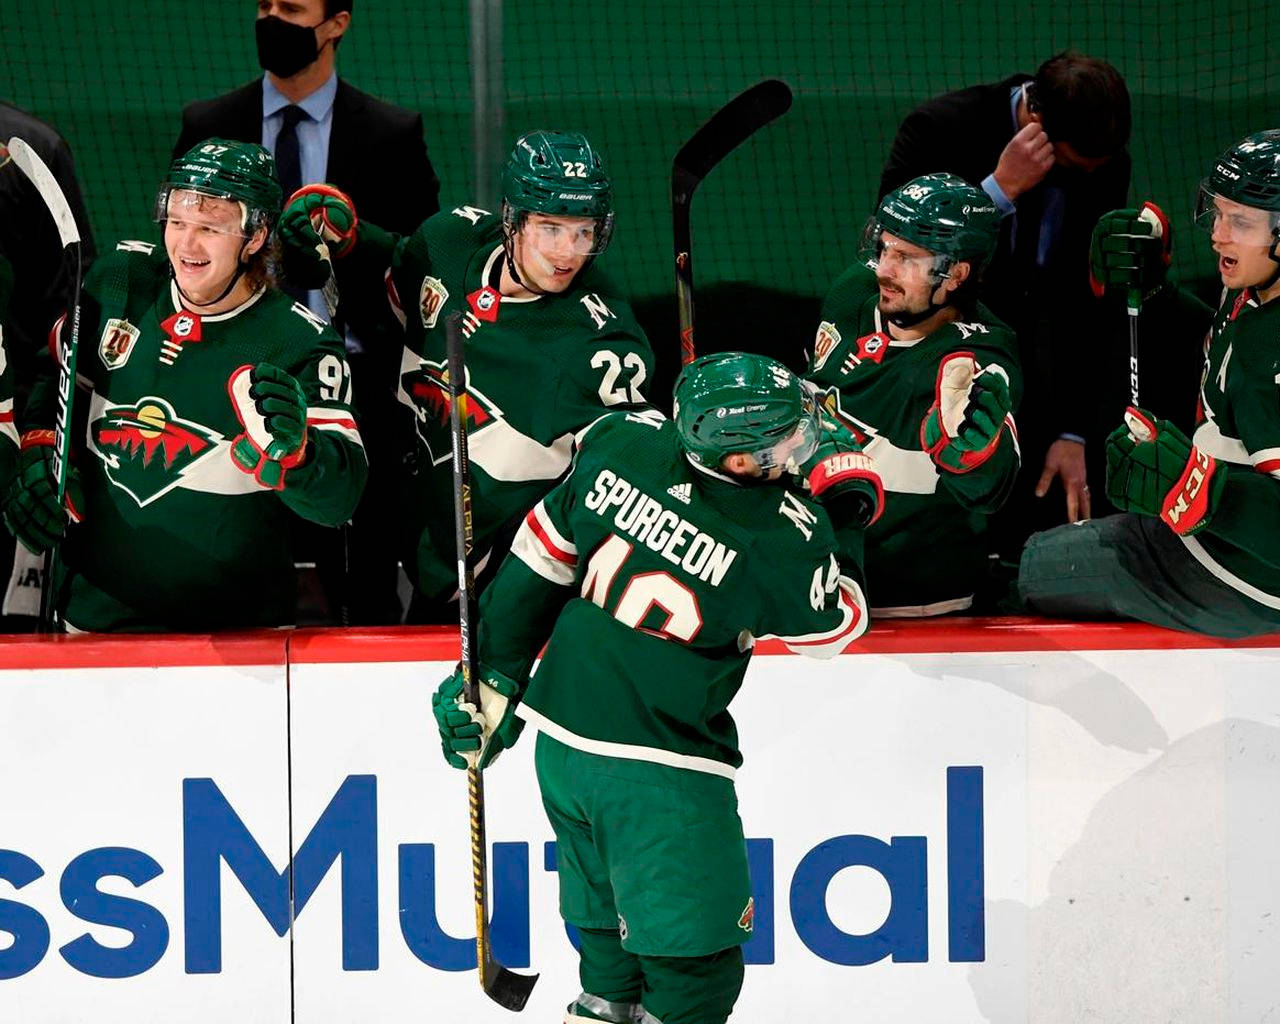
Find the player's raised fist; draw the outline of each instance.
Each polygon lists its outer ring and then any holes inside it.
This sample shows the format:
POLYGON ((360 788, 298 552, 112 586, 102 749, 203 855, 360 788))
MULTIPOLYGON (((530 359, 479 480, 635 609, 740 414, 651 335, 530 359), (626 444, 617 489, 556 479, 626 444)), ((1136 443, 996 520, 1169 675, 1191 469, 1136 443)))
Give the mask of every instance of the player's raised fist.
POLYGON ((323 288, 332 272, 331 258, 345 256, 355 245, 359 226, 354 204, 345 194, 331 186, 318 184, 304 186, 292 195, 282 211, 277 231, 282 246, 285 275, 290 283, 306 288, 323 288))
POLYGON ((1002 371, 990 367, 980 370, 971 352, 958 352, 947 356, 939 366, 934 403, 921 425, 922 446, 940 468, 957 473, 966 473, 984 463, 995 451, 1012 405, 1008 382, 1002 371))
POLYGON ((231 456, 238 468, 253 475, 264 486, 277 490, 283 490, 285 471, 298 465, 304 460, 306 447, 306 398, 298 381, 284 370, 267 363, 244 365, 234 371, 227 383, 234 411, 244 431, 232 443, 231 456))
POLYGON ((1147 201, 1141 208, 1114 210, 1102 215, 1093 231, 1090 256, 1090 282, 1094 294, 1100 297, 1109 289, 1118 288, 1144 299, 1150 298, 1164 283, 1171 260, 1172 227, 1162 209, 1147 201))
POLYGON ((993 173, 996 182, 1010 200, 1016 200, 1020 195, 1034 187, 1042 180, 1054 163, 1054 151, 1050 139, 1038 122, 1031 122, 1017 132, 1003 150, 993 173))

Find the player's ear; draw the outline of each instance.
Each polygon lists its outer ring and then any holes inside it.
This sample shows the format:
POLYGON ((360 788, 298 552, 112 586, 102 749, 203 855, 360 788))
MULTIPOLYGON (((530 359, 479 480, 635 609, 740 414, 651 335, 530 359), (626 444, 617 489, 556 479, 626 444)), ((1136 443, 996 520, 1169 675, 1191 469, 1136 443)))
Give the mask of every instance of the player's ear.
POLYGON ((947 276, 942 283, 943 293, 950 293, 958 289, 968 278, 971 272, 971 264, 966 261, 960 261, 953 265, 947 276))
POLYGON ((242 259, 248 259, 261 250, 265 244, 267 239, 267 229, 260 225, 249 238, 243 250, 242 259))

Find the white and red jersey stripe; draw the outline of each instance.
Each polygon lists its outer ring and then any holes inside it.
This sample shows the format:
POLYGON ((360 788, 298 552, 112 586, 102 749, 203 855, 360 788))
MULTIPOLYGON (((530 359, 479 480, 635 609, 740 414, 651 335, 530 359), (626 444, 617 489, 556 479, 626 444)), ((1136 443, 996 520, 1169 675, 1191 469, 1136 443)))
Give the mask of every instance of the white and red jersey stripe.
POLYGON ((578 558, 576 546, 559 531, 547 513, 544 503, 540 501, 526 516, 517 533, 511 551, 534 572, 551 582, 564 586, 571 586, 575 578, 578 558))
POLYGON ((760 639, 774 638, 781 641, 791 652, 819 659, 827 659, 842 653, 846 647, 866 631, 870 622, 869 610, 865 596, 856 581, 843 576, 838 580, 837 607, 842 614, 838 625, 827 631, 796 636, 768 635, 760 639))
POLYGON ((355 420, 349 411, 341 408, 319 407, 308 406, 306 414, 307 429, 320 430, 336 433, 345 439, 363 448, 363 443, 355 420))

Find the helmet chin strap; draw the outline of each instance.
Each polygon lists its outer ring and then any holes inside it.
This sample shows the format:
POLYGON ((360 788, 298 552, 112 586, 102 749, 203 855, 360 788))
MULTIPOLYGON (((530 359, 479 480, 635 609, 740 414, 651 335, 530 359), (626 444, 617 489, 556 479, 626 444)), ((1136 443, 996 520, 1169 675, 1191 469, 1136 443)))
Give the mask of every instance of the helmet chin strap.
POLYGON ((250 243, 247 237, 237 257, 237 267, 228 284, 218 296, 211 300, 201 303, 188 296, 177 281, 176 274, 171 262, 171 275, 174 285, 187 307, 194 307, 196 311, 200 309, 215 305, 227 297, 236 286, 248 268, 248 262, 243 259, 244 248, 250 243))
MULTIPOLYGON (((948 302, 937 304, 933 303, 933 296, 941 287, 943 281, 939 281, 934 290, 930 295, 928 305, 923 311, 915 312, 904 311, 891 314, 885 314, 885 318, 894 326, 905 329, 911 328, 928 319, 952 303, 948 302)), ((942 280, 946 280, 945 276, 942 280)))

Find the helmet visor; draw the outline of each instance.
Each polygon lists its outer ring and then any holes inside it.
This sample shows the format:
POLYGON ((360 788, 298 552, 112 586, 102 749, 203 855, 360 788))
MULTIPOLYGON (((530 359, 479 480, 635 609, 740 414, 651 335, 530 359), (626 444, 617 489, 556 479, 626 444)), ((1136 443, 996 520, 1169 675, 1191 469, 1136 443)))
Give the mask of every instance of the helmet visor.
POLYGON ((937 284, 946 276, 952 264, 951 258, 943 254, 936 254, 917 245, 891 235, 886 239, 885 227, 873 216, 865 224, 859 249, 859 259, 869 268, 878 273, 896 268, 937 284))
POLYGON ((819 443, 819 428, 817 418, 810 409, 803 415, 791 433, 767 447, 749 452, 761 470, 766 473, 776 467, 791 472, 797 472, 799 466, 812 457, 819 443))
POLYGON ((1195 218, 1196 224, 1218 240, 1249 246, 1270 247, 1274 242, 1277 229, 1280 224, 1280 211, 1273 211, 1247 206, 1214 192, 1206 179, 1200 187, 1195 218))
POLYGON ((523 232, 528 242, 549 259, 559 256, 586 257, 600 254, 607 247, 612 228, 612 214, 605 218, 575 217, 544 214, 530 211, 523 211, 519 230, 523 232))
POLYGON ((243 201, 215 192, 184 185, 165 183, 158 190, 153 219, 158 223, 172 222, 176 224, 195 226, 209 232, 243 236, 254 231, 260 226, 269 226, 261 210, 251 211, 243 201))

